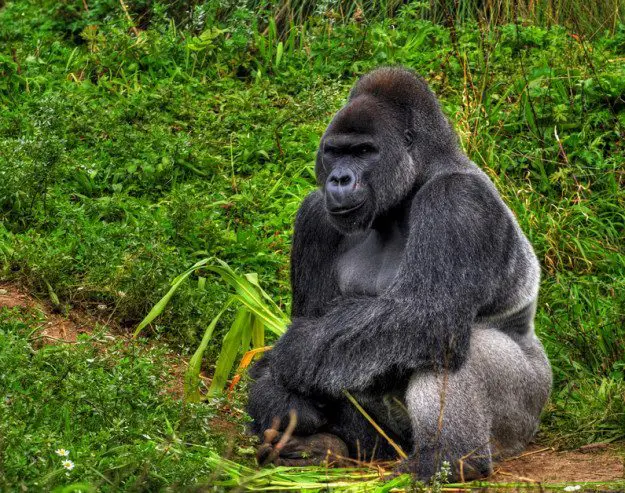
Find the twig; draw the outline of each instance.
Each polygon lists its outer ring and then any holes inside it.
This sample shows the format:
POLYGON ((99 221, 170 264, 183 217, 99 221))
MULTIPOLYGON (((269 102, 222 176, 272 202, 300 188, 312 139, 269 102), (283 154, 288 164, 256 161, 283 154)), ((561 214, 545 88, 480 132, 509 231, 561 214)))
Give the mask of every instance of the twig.
POLYGON ((130 15, 127 7, 124 1, 125 0, 120 0, 120 3, 123 10, 127 18, 127 19, 131 25, 131 28, 133 32, 137 38, 139 37, 139 33, 138 29, 134 26, 134 23, 130 15))
POLYGON ((364 409, 348 391, 344 390, 345 395, 356 408, 370 423, 382 437, 386 439, 389 444, 393 447, 400 457, 404 459, 408 459, 408 456, 396 442, 392 440, 364 409))
POLYGON ((534 479, 522 476, 519 476, 515 474, 506 472, 504 471, 499 470, 495 472, 500 475, 509 476, 515 478, 516 480, 521 481, 533 483, 538 483, 540 482, 534 479))
POLYGON ((517 456, 505 459, 504 462, 507 462, 519 459, 528 456, 547 451, 554 451, 554 447, 545 447, 545 448, 533 451, 527 452, 517 456))
POLYGON ((63 343, 72 344, 77 344, 77 341, 72 341, 59 338, 58 338, 44 334, 37 336, 30 339, 28 340, 33 341, 38 340, 44 338, 63 343))
POLYGON ((280 439, 274 448, 274 451, 279 452, 286 444, 293 434, 297 424, 297 415, 294 410, 290 410, 289 415, 289 422, 285 430, 280 439))

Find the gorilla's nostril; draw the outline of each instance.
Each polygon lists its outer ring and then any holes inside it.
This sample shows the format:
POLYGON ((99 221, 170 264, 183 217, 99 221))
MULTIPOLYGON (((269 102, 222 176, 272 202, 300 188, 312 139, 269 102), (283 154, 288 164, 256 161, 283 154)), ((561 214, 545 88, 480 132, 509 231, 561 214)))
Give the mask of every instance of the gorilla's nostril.
POLYGON ((350 169, 340 168, 333 171, 328 178, 328 184, 334 188, 343 189, 349 187, 355 183, 355 175, 350 169))

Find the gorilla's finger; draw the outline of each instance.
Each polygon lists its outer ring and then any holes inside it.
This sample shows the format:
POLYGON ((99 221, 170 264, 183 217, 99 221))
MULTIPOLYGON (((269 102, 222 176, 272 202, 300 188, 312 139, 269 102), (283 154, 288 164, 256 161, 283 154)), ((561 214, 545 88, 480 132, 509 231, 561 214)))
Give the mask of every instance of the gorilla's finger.
POLYGON ((261 466, 267 465, 273 462, 277 458, 277 454, 271 444, 263 443, 265 444, 260 445, 257 451, 256 457, 257 463, 261 466))
POLYGON ((270 428, 270 429, 265 430, 263 434, 264 440, 265 443, 270 444, 276 444, 279 439, 281 434, 275 429, 274 428, 270 428))

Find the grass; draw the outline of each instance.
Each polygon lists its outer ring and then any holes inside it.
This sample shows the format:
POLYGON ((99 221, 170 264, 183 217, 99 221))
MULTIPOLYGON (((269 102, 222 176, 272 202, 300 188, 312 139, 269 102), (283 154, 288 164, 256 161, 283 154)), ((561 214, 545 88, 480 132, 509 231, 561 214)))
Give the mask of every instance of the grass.
MULTIPOLYGON (((401 6, 387 3, 339 4, 280 3, 166 2, 127 1, 130 20, 116 0, 61 2, 27 0, 3 4, 0 17, 0 275, 51 301, 61 313, 73 307, 104 313, 120 327, 135 328, 169 289, 171 280, 204 257, 223 258, 237 273, 256 272, 260 283, 282 312, 289 312, 288 258, 293 217, 302 198, 314 188, 313 161, 320 135, 357 76, 380 64, 404 64, 426 76, 456 126, 468 155, 491 176, 534 246, 543 269, 536 325, 554 366, 555 390, 542 422, 541 440, 569 447, 625 438, 625 138, 625 30, 610 2, 532 2, 533 12, 511 14, 508 2, 497 3, 505 14, 489 21, 465 1, 451 24, 417 1, 401 6)), ((135 485, 191 484, 215 469, 208 452, 225 454, 215 430, 200 430, 203 413, 217 412, 218 404, 188 404, 198 419, 183 419, 182 406, 157 391, 163 360, 150 354, 146 342, 107 351, 99 371, 85 362, 100 352, 97 340, 53 349, 31 349, 27 332, 36 325, 11 312, 3 315, 2 384, 31 397, 22 407, 2 405, 4 429, 12 438, 1 442, 5 489, 21 483, 33 488, 55 471, 46 486, 68 484, 52 450, 70 446, 77 465, 70 479, 130 489, 135 485), (182 422, 187 437, 170 462, 156 451, 182 422), (71 418, 85 406, 81 394, 102 407, 93 420, 71 418), (117 429, 106 420, 123 416, 135 424, 117 429), (67 403, 51 391, 58 384, 67 403), (139 428, 153 440, 140 439, 139 428)), ((154 341, 166 340, 185 358, 196 350, 206 330, 232 294, 223 284, 201 272, 182 283, 161 315, 141 333, 154 341)), ((202 356, 211 375, 224 338, 237 316, 231 305, 215 328, 202 356)))
POLYGON ((36 312, 4 311, 0 312, 0 391, 0 489, 7 492, 19 487, 48 491, 77 482, 112 491, 122 488, 145 491, 209 481, 215 471, 207 457, 211 452, 224 451, 233 438, 216 433, 214 425, 221 418, 216 404, 182 404, 167 388, 175 384, 170 373, 174 357, 162 348, 145 344, 130 343, 124 339, 114 339, 101 330, 80 337, 76 344, 43 345, 36 328, 42 321, 36 312), (54 452, 59 449, 69 450, 68 458, 75 464, 71 471, 62 466, 62 458, 54 452))

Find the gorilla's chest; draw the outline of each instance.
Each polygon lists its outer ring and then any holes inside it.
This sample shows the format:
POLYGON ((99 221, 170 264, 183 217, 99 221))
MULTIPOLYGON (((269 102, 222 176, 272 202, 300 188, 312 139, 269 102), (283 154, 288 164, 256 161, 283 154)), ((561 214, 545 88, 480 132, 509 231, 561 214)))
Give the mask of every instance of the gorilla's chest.
POLYGON ((372 230, 348 236, 343 242, 340 254, 336 263, 337 276, 340 290, 342 294, 357 294, 378 295, 385 291, 390 285, 398 272, 406 241, 405 237, 397 226, 383 232, 372 230))

